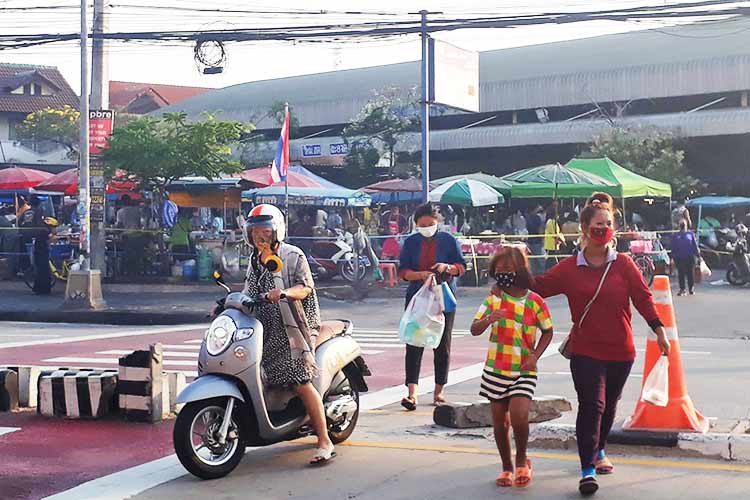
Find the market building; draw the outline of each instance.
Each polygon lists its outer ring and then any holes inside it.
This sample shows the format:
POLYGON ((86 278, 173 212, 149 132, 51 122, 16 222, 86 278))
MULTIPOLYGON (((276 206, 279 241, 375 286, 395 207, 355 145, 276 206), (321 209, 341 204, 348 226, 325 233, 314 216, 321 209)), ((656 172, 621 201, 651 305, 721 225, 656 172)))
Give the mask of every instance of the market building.
MULTIPOLYGON (((748 92, 750 88, 750 47, 746 39, 750 18, 735 19, 661 28, 486 52, 480 55, 480 113, 467 113, 435 109, 431 122, 431 166, 434 177, 477 171, 499 174, 553 161, 565 162, 585 150, 594 137, 611 126, 640 128, 653 127, 671 130, 682 139, 680 145, 686 152, 686 162, 691 172, 709 183, 715 191, 729 194, 750 190, 747 159, 750 155, 750 114, 748 92)), ((269 139, 253 152, 259 165, 272 159, 278 129, 265 116, 272 102, 285 99, 292 105, 301 126, 298 136, 307 138, 291 141, 292 160, 325 173, 340 183, 345 177, 346 146, 340 134, 347 123, 354 118, 377 90, 394 88, 405 95, 419 85, 419 62, 398 64, 253 82, 210 91, 162 110, 183 111, 196 118, 205 111, 221 111, 221 118, 251 121, 263 116, 255 125, 269 139)), ((419 138, 417 130, 407 135, 397 149, 403 154, 418 152, 419 138)))
POLYGON ((23 122, 28 114, 47 108, 60 109, 67 105, 78 110, 79 98, 56 67, 19 64, 0 63, 0 169, 12 166, 27 167, 56 172, 75 166, 76 161, 70 158, 65 147, 52 141, 34 141, 20 140, 17 135, 16 127, 23 122))

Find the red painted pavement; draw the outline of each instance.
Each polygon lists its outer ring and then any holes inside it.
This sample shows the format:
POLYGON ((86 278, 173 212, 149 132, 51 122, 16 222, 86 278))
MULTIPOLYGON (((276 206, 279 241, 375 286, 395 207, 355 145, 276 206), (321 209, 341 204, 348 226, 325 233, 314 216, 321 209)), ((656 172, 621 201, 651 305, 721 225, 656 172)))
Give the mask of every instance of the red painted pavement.
MULTIPOLYGON (((166 421, 156 425, 128 423, 114 419, 102 421, 77 421, 37 417, 36 412, 0 414, 0 427, 19 427, 23 429, 0 437, 0 456, 5 464, 0 468, 0 499, 40 498, 65 490, 87 481, 172 454, 171 435, 173 421, 166 421)), ((97 366, 90 363, 77 364, 44 362, 43 360, 62 356, 114 358, 118 356, 95 354, 100 351, 119 349, 132 350, 147 348, 150 343, 177 344, 202 337, 204 328, 199 328, 193 331, 170 332, 136 336, 11 348, 0 348, 0 365, 26 364, 55 366, 62 365, 69 368, 97 366)), ((373 348, 384 352, 365 357, 374 375, 367 380, 372 392, 404 383, 404 346, 397 344, 392 348, 373 348)), ((484 361, 487 339, 467 337, 452 338, 451 370, 484 361)), ((421 377, 433 375, 432 354, 425 352, 421 377)), ((181 370, 197 370, 192 366, 180 366, 181 370)), ((98 365, 102 367, 116 369, 116 365, 98 365)))

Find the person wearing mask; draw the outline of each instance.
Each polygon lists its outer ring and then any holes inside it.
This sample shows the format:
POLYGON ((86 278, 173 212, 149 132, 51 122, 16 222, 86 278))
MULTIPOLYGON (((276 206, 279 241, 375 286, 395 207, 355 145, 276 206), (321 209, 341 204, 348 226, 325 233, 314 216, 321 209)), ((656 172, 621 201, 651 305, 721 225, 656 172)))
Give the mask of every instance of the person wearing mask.
POLYGON ((700 256, 698 244, 695 236, 692 232, 688 231, 688 222, 683 218, 679 223, 679 232, 672 234, 671 245, 672 256, 674 260, 678 271, 679 289, 678 296, 682 296, 686 295, 686 280, 690 296, 695 294, 693 270, 700 256))
MULTIPOLYGON (((466 264, 458 242, 450 233, 438 231, 438 215, 431 205, 427 204, 418 208, 413 216, 417 227, 417 232, 407 238, 401 251, 399 266, 399 276, 409 283, 404 304, 408 304, 427 279, 436 276, 438 283, 449 282, 455 293, 455 278, 465 273, 466 264)), ((435 380, 434 405, 445 403, 444 387, 447 382, 449 368, 451 339, 455 313, 445 313, 445 326, 440 344, 434 351, 435 380)), ((417 395, 419 376, 424 348, 407 345, 405 359, 406 383, 409 395, 401 400, 402 406, 410 411, 416 410, 417 404, 417 395)))
POLYGON ((611 245, 614 234, 614 218, 611 195, 594 192, 581 212, 582 248, 576 255, 566 258, 543 275, 534 279, 531 288, 544 298, 561 294, 567 297, 574 326, 569 337, 567 353, 570 357, 570 367, 579 404, 576 425, 576 437, 582 472, 579 487, 580 494, 589 495, 598 490, 597 474, 612 474, 615 468, 605 453, 605 445, 616 415, 617 403, 630 373, 636 354, 633 338, 631 302, 655 333, 659 347, 664 354, 669 354, 670 344, 655 308, 651 292, 638 268, 628 255, 617 252, 611 245))

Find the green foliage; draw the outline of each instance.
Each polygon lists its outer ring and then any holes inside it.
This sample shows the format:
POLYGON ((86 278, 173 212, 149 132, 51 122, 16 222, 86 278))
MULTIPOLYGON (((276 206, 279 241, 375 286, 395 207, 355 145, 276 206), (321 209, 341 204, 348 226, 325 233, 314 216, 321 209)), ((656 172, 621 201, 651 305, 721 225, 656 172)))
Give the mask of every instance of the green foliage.
MULTIPOLYGON (((268 111, 267 115, 273 122, 276 126, 281 127, 283 124, 285 116, 285 111, 286 101, 278 100, 273 102, 268 111)), ((290 139, 299 137, 300 122, 292 106, 289 106, 290 120, 290 139)))
POLYGON ((202 176, 212 179, 223 173, 234 173, 243 170, 241 163, 233 157, 232 147, 238 143, 242 135, 249 132, 253 127, 234 121, 220 121, 209 115, 202 121, 188 122, 185 113, 165 113, 162 118, 142 117, 114 130, 103 156, 110 174, 118 168, 135 177, 142 187, 160 190, 172 181, 185 176, 202 176))
POLYGON ((689 174, 684 163, 684 151, 677 148, 675 135, 669 131, 654 128, 633 130, 620 128, 613 128, 596 137, 590 148, 590 154, 595 157, 607 156, 614 161, 624 167, 641 175, 671 184, 674 197, 683 197, 694 193, 704 185, 689 174))
POLYGON ((61 109, 46 108, 27 115, 24 121, 17 128, 18 138, 36 141, 52 141, 65 147, 68 151, 68 156, 73 159, 77 158, 80 131, 79 126, 79 120, 80 112, 71 107, 66 105, 61 109))
POLYGON ((418 127, 420 122, 418 111, 418 101, 413 88, 406 97, 397 89, 388 89, 376 94, 344 129, 343 136, 349 148, 347 159, 347 166, 363 185, 375 180, 375 167, 385 161, 388 167, 388 178, 394 175, 397 159, 395 150, 405 133, 418 127))

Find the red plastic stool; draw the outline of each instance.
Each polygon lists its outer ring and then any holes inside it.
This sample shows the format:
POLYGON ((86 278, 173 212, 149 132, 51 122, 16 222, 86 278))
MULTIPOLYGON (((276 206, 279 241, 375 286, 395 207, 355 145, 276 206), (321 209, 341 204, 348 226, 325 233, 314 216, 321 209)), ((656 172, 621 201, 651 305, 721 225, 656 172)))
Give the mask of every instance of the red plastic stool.
POLYGON ((397 270, 397 266, 393 263, 380 263, 379 268, 384 277, 384 281, 378 282, 379 286, 387 286, 391 288, 396 287, 398 283, 397 270))

